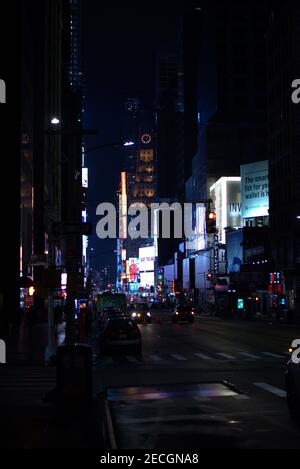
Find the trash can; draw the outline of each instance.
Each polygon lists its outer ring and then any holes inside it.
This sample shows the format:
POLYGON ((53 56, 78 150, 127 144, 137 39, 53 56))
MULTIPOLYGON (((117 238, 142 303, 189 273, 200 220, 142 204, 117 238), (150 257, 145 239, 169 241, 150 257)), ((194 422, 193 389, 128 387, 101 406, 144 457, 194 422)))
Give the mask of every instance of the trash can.
POLYGON ((57 405, 71 405, 75 404, 85 406, 91 404, 92 400, 92 350, 90 346, 85 344, 76 344, 72 345, 63 345, 57 348, 57 374, 56 379, 57 405))

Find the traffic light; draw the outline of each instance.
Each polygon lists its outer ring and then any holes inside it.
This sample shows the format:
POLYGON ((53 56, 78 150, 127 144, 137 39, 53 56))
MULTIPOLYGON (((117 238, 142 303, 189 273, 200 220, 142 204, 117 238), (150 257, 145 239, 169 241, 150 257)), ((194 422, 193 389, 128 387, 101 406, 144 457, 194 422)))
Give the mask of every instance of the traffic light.
POLYGON ((217 229, 216 228, 216 213, 212 211, 208 210, 210 211, 207 211, 206 220, 206 232, 211 234, 216 233, 217 229))
POLYGON ((210 281, 212 280, 212 273, 207 273, 207 280, 210 281))

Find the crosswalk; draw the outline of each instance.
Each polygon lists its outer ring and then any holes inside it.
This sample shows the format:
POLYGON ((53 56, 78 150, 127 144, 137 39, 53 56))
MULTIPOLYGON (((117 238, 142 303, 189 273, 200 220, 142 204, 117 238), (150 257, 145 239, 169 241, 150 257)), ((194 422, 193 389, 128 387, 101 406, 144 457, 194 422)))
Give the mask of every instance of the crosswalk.
POLYGON ((146 352, 139 356, 137 355, 123 355, 119 354, 115 355, 99 356, 96 354, 93 355, 93 363, 95 367, 117 364, 141 364, 139 365, 155 364, 160 365, 174 363, 185 363, 193 361, 205 363, 206 362, 245 362, 268 361, 279 361, 286 362, 290 354, 284 352, 279 354, 280 353, 264 352, 264 351, 252 353, 243 351, 230 353, 218 352, 211 353, 206 351, 197 351, 192 353, 167 353, 163 354, 146 352))
MULTIPOLYGON (((43 367, 4 367, 0 366, 0 397, 8 394, 19 393, 20 399, 24 399, 24 394, 28 393, 41 395, 55 387, 56 383, 56 374, 55 367, 51 368, 43 367)), ((233 393, 233 397, 238 400, 242 400, 249 399, 255 395, 258 391, 263 394, 270 394, 279 398, 286 398, 286 391, 281 387, 277 387, 272 383, 255 381, 250 383, 246 387, 246 392, 238 393, 233 393)), ((128 363, 143 363, 135 356, 128 357, 128 363)), ((114 357, 106 357, 102 360, 107 364, 114 364, 114 357)), ((164 360, 158 355, 152 355, 153 362, 157 362, 159 357, 162 362, 164 360)), ((174 360, 182 361, 182 356, 176 357, 172 354, 174 360)), ((198 399, 208 399, 210 396, 203 396, 198 399)), ((207 360, 212 358, 207 355, 207 360)), ((151 355, 148 356, 151 360, 151 355)))

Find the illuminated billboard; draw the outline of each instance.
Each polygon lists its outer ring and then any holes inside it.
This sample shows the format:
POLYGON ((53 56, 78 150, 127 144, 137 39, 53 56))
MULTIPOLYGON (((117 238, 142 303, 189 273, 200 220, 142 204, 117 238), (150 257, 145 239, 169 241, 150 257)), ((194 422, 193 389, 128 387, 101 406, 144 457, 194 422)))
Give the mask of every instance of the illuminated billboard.
POLYGON ((241 209, 241 177, 223 177, 210 187, 210 195, 213 202, 213 208, 216 214, 216 225, 219 232, 219 240, 222 244, 226 242, 225 235, 225 227, 238 228, 242 226, 241 209))
POLYGON ((129 283, 129 291, 132 292, 137 292, 140 284, 138 283, 129 283))
POLYGON ((266 160, 244 165, 241 165, 241 192, 242 214, 242 218, 252 218, 264 216, 269 216, 269 192, 268 169, 268 161, 266 160))
POLYGON ((151 247, 147 247, 139 248, 139 269, 141 272, 154 271, 155 251, 155 247, 153 246, 149 246, 151 247))
POLYGON ((88 188, 88 169, 87 167, 83 167, 82 170, 82 187, 87 188, 88 188))
POLYGON ((182 284, 184 289, 189 289, 190 285, 190 266, 189 262, 190 260, 189 258, 185 258, 184 260, 183 258, 182 269, 183 269, 182 272, 183 272, 182 277, 182 284))
POLYGON ((155 280, 154 275, 154 271, 152 272, 141 272, 140 275, 140 283, 139 285, 144 288, 149 288, 154 285, 155 280))
POLYGON ((137 258, 129 258, 129 260, 127 262, 126 269, 126 273, 128 277, 128 281, 132 283, 136 283, 138 281, 139 269, 139 259, 137 258))
POLYGON ((119 205, 120 219, 119 234, 119 238, 122 239, 126 239, 127 237, 127 191, 126 176, 126 172, 122 172, 121 175, 121 193, 119 197, 119 205))

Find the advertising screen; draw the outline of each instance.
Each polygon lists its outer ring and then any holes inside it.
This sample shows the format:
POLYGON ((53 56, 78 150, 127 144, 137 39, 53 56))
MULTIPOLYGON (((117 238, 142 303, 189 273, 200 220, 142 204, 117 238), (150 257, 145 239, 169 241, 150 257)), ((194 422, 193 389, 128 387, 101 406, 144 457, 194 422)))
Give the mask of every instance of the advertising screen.
POLYGON ((130 283, 135 283, 138 281, 139 269, 139 259, 137 258, 129 258, 127 265, 126 274, 128 275, 128 279, 130 283))
POLYGON ((152 286, 154 286, 154 272, 141 272, 140 274, 140 278, 141 280, 139 285, 144 288, 148 288, 152 286))
POLYGON ((150 271, 154 271, 155 251, 154 245, 149 247, 139 248, 139 261, 140 259, 139 266, 139 270, 142 272, 150 271))
POLYGON ((216 214, 216 224, 219 231, 219 238, 221 243, 226 243, 225 234, 225 228, 230 227, 234 228, 241 227, 241 177, 221 177, 214 185, 210 187, 210 193, 216 214))
POLYGON ((251 218, 255 217, 268 216, 269 202, 269 193, 268 170, 268 161, 266 160, 244 165, 241 165, 241 192, 242 214, 242 218, 251 218))

